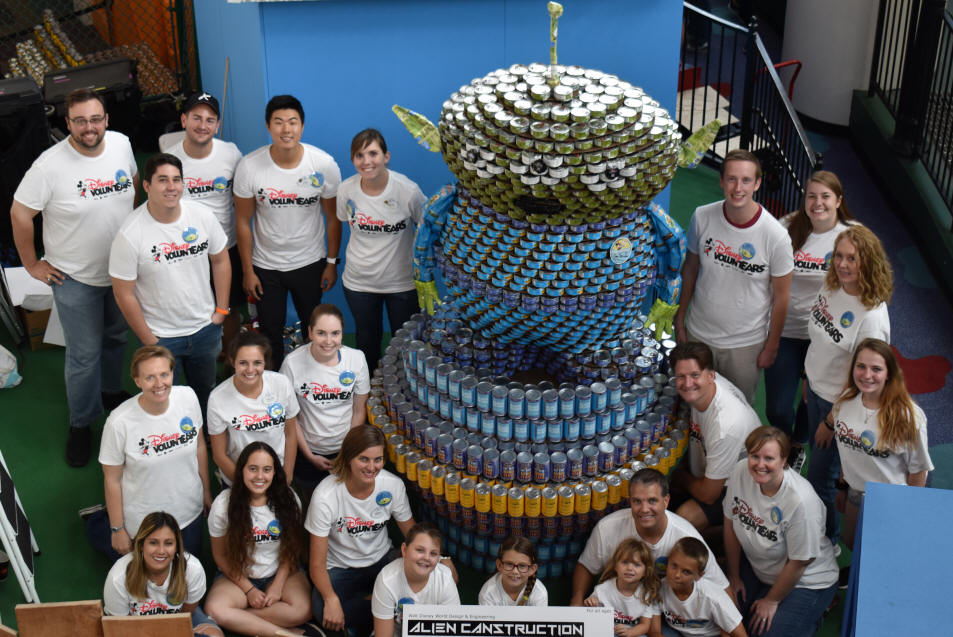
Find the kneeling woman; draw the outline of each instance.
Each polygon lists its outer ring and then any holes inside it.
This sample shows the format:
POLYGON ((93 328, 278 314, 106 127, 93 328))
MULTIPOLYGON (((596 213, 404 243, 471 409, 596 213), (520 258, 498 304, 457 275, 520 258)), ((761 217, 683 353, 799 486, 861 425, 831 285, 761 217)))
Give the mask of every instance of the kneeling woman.
POLYGON ((183 613, 191 613, 194 634, 223 637, 223 633, 198 605, 206 590, 205 572, 198 559, 184 550, 180 529, 174 517, 166 512, 154 512, 146 515, 132 542, 132 550, 114 563, 107 576, 103 592, 104 610, 107 615, 126 616, 183 613))
POLYGON ((224 575, 213 582, 206 605, 209 613, 227 630, 249 635, 273 635, 280 629, 301 634, 303 630, 294 628, 310 618, 309 585, 306 575, 297 567, 304 547, 300 506, 296 496, 288 485, 276 452, 265 442, 253 442, 244 448, 236 463, 234 486, 223 491, 213 502, 208 522, 212 550, 215 562, 224 575))

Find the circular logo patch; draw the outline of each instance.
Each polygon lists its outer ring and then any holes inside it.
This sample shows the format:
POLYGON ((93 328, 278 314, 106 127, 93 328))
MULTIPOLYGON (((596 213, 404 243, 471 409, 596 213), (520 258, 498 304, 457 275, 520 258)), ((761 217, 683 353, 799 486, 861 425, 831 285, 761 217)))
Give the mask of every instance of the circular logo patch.
POLYGON ((847 311, 840 317, 840 322, 841 326, 847 328, 851 326, 854 321, 854 316, 852 312, 847 311))
POLYGON ((750 260, 756 255, 756 250, 753 244, 749 243, 743 243, 740 248, 740 255, 746 260, 750 260))
POLYGON ((375 502, 380 506, 385 506, 391 503, 392 499, 392 494, 388 491, 381 491, 376 497, 375 502))
POLYGON ((776 506, 771 509, 770 513, 770 517, 771 521, 775 524, 780 524, 783 518, 783 511, 778 507, 776 506))
POLYGON ((275 519, 268 523, 267 528, 269 534, 273 537, 279 537, 282 531, 282 527, 277 519, 275 519))
POLYGON ((181 419, 180 424, 180 430, 184 433, 189 433, 195 430, 194 424, 191 418, 186 416, 181 419))
POLYGON ((318 172, 315 172, 309 175, 309 180, 311 184, 314 188, 320 188, 325 184, 325 179, 322 173, 318 172))
POLYGON ((870 430, 866 430, 861 433, 860 438, 861 443, 865 449, 870 449, 874 447, 876 443, 876 436, 874 432, 870 430))
POLYGON ((188 243, 192 243, 196 241, 198 237, 198 233, 196 228, 192 227, 187 227, 182 233, 182 239, 188 243))
POLYGON ((613 264, 618 265, 626 262, 632 257, 633 251, 633 247, 631 241, 626 237, 620 237, 614 241, 609 251, 609 257, 613 264))
POLYGON ((115 176, 115 181, 119 184, 125 184, 129 181, 129 177, 125 171, 120 169, 117 172, 115 176))
POLYGON ((284 409, 282 403, 273 403, 267 406, 267 410, 270 417, 274 419, 281 417, 284 413, 284 409))
POLYGON ((216 177, 213 181, 213 189, 217 192, 225 192, 228 188, 228 180, 224 177, 216 177))
POLYGON ((351 385, 355 382, 356 376, 353 372, 349 371, 343 371, 339 376, 339 381, 343 386, 347 387, 351 385))

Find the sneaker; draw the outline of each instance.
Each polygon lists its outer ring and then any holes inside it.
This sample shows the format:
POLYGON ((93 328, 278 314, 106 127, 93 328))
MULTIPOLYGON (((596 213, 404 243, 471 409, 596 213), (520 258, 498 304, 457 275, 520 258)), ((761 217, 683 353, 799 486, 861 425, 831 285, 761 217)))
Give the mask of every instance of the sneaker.
POLYGON ((66 452, 66 460, 69 465, 75 467, 84 467, 88 462, 90 457, 91 445, 91 432, 89 427, 76 427, 70 426, 66 452))
POLYGON ((113 410, 125 401, 132 397, 130 393, 124 390, 121 390, 117 392, 101 392, 102 405, 106 411, 111 411, 113 410))
POLYGON ((841 589, 847 589, 849 584, 850 574, 850 566, 840 567, 839 571, 838 588, 841 589))
POLYGON ((788 464, 796 473, 800 473, 806 459, 806 451, 803 446, 792 445, 788 459, 788 464))
POLYGON ((326 633, 314 622, 307 622, 297 627, 305 632, 302 634, 309 637, 326 637, 326 633))
POLYGON ((84 520, 95 513, 105 510, 106 507, 102 504, 97 504, 87 507, 83 508, 78 511, 79 517, 84 520))

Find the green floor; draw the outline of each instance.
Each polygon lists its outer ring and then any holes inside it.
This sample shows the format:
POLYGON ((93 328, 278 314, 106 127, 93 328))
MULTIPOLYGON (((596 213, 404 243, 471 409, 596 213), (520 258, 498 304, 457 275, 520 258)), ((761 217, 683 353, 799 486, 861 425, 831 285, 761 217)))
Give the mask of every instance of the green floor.
MULTIPOLYGON (((103 501, 102 473, 95 460, 81 470, 67 467, 63 456, 68 418, 62 374, 63 354, 60 348, 51 350, 18 352, 23 383, 16 388, 0 391, 0 447, 34 530, 41 552, 36 559, 36 588, 42 601, 101 599, 103 582, 109 566, 105 558, 94 552, 87 543, 77 510, 103 501)), ((697 204, 722 198, 715 171, 701 166, 693 171, 681 170, 673 182, 671 207, 675 217, 684 227, 697 204)), ((15 626, 14 606, 24 601, 13 572, 0 585, 0 617, 6 626, 15 626)), ((460 590, 463 603, 475 603, 478 591, 487 575, 461 568, 462 583, 460 590)), ((553 604, 567 603, 570 592, 569 577, 545 582, 553 604)), ((839 633, 842 606, 838 606, 827 618, 819 636, 832 637, 839 633)), ((17 351, 8 334, 0 329, 0 343, 12 351, 17 351)), ((98 449, 102 422, 94 425, 94 449, 98 449)), ((207 545, 203 559, 208 571, 214 569, 207 545)), ((755 406, 763 414, 763 390, 759 388, 755 406)), ((844 565, 849 562, 847 551, 839 558, 844 565)), ((132 381, 127 379, 126 390, 135 391, 132 381)))

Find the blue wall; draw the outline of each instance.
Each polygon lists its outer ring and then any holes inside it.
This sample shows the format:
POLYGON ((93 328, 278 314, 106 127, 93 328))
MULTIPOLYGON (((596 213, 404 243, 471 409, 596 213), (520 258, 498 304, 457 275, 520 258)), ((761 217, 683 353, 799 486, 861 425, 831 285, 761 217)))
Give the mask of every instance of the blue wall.
MULTIPOLYGON (((230 4, 223 0, 204 0, 194 3, 204 88, 218 95, 222 88, 225 55, 232 58, 223 134, 246 153, 270 141, 262 119, 266 101, 274 94, 292 93, 301 100, 307 113, 303 140, 324 149, 335 157, 345 178, 355 172, 349 160, 350 140, 362 128, 375 127, 383 132, 392 154, 390 167, 416 180, 427 195, 452 179, 439 156, 421 149, 389 109, 395 103, 414 109, 436 122, 442 105, 454 90, 476 78, 513 63, 549 62, 549 22, 545 0, 332 0, 317 2, 273 2, 258 4, 230 4)), ((565 12, 559 23, 558 61, 610 72, 641 87, 672 112, 675 104, 682 6, 673 0, 564 0, 565 12)), ((339 284, 327 300, 345 307, 339 284)), ((663 207, 668 207, 668 189, 656 198, 663 207)))

